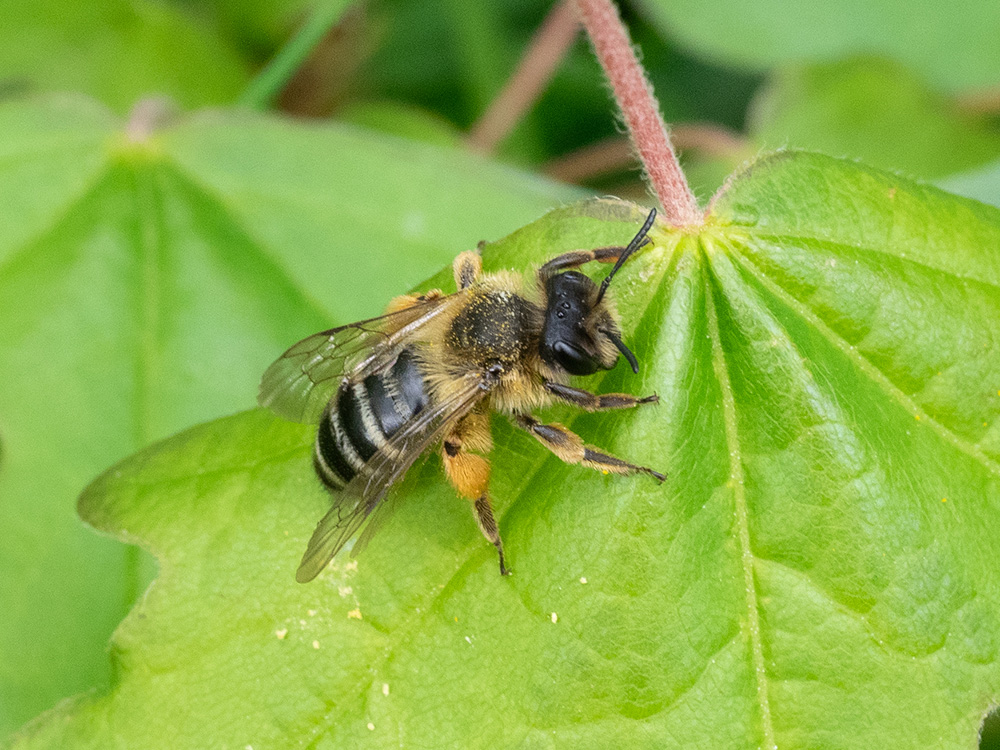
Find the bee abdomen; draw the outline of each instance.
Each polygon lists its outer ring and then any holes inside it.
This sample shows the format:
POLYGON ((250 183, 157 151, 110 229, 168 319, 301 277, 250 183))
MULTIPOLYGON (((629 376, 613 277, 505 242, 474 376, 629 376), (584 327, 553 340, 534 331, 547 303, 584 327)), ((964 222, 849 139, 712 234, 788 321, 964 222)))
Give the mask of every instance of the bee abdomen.
POLYGON ((392 367, 380 373, 368 376, 362 382, 343 384, 326 409, 319 425, 314 454, 314 463, 319 477, 329 488, 338 489, 346 485, 403 425, 427 405, 427 395, 423 377, 411 352, 405 349, 392 367))

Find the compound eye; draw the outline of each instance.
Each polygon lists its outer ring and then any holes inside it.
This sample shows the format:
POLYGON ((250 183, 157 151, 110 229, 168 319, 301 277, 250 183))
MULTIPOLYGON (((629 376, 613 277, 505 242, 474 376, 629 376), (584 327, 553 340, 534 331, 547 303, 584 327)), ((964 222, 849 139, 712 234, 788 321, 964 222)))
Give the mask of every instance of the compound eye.
POLYGON ((597 371, 598 363, 594 358, 579 348, 564 341, 557 341, 553 346, 553 351, 557 363, 572 375, 590 375, 597 371))

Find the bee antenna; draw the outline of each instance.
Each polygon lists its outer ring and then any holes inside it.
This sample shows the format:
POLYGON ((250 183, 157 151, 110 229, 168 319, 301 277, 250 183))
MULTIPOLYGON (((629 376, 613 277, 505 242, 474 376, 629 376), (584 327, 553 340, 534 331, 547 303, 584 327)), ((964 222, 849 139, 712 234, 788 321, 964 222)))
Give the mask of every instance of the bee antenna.
POLYGON ((609 338, 616 347, 628 361, 634 374, 638 374, 638 363, 636 358, 621 339, 614 332, 604 329, 597 329, 602 333, 609 338))
POLYGON ((652 226, 657 213, 654 207, 648 215, 642 227, 621 254, 612 270, 602 282, 600 286, 597 298, 597 303, 600 303, 612 279, 620 268, 636 250, 648 241, 647 233, 652 226))

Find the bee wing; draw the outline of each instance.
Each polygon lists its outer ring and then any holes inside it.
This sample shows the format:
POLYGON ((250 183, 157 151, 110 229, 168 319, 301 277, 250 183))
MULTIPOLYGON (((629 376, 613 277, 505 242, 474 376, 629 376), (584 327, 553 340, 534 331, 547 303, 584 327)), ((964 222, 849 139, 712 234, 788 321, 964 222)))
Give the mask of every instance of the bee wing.
POLYGON ((261 379, 258 402, 289 421, 306 423, 318 422, 327 403, 345 377, 358 381, 393 364, 401 350, 415 337, 424 326, 453 304, 462 292, 420 301, 412 306, 389 314, 317 333, 300 341, 291 347, 265 371, 261 379))
MULTIPOLYGON (((314 531, 296 574, 296 579, 303 583, 314 579, 368 518, 380 508, 386 507, 382 502, 393 485, 400 481, 418 457, 438 440, 442 439, 453 426, 487 395, 488 389, 483 378, 469 375, 448 397, 428 406, 398 430, 382 449, 375 453, 344 489, 335 494, 333 507, 320 521, 314 531)), ((370 538, 367 528, 362 540, 370 538)))

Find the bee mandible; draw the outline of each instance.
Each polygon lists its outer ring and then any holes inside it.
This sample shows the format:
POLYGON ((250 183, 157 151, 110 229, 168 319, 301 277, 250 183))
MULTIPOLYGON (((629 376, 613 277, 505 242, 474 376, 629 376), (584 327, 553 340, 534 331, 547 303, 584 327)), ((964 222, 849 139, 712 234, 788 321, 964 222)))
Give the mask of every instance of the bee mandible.
POLYGON ((530 411, 558 400, 589 411, 629 408, 658 402, 656 394, 640 398, 625 393, 597 394, 569 385, 570 378, 613 368, 621 354, 638 374, 638 361, 623 341, 616 314, 605 293, 621 266, 644 244, 657 212, 653 209, 629 245, 572 251, 556 256, 538 268, 534 289, 513 272, 483 273, 480 254, 470 251, 459 253, 452 266, 458 291, 445 295, 440 290, 394 298, 385 315, 317 333, 290 347, 262 376, 258 402, 290 421, 319 424, 312 457, 318 478, 332 491, 333 506, 317 525, 295 576, 299 582, 312 581, 368 520, 351 554, 356 554, 368 542, 387 506, 383 501, 420 455, 439 442, 445 475, 461 496, 470 501, 481 532, 497 549, 501 574, 509 574, 488 491, 492 442, 488 417, 493 410, 504 414, 563 461, 615 474, 645 473, 662 482, 666 475, 615 457, 589 445, 561 424, 539 422, 530 411), (599 285, 575 269, 591 261, 616 263, 599 285))

